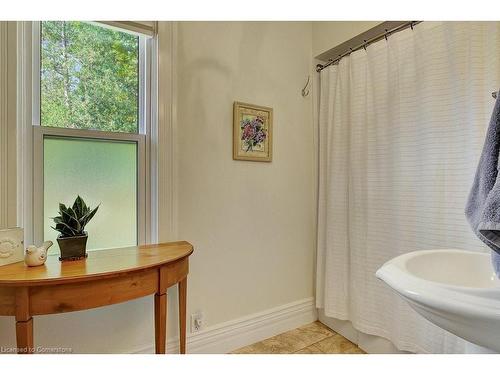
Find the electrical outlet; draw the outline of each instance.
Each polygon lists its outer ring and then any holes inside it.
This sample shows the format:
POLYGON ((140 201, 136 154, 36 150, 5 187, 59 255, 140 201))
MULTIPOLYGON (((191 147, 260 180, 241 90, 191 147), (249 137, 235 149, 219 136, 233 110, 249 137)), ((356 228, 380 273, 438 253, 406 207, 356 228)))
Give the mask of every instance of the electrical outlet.
POLYGON ((201 331, 203 327, 204 323, 203 317, 203 313, 200 311, 191 314, 191 333, 193 333, 201 331))

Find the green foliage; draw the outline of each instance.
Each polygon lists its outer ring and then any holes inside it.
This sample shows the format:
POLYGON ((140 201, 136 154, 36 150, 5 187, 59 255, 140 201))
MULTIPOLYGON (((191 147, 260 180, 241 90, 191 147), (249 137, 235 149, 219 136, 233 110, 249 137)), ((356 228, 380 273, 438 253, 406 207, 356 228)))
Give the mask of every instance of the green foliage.
POLYGON ((138 132, 138 55, 139 40, 136 36, 83 22, 71 21, 43 21, 41 29, 41 124, 44 126, 99 130, 119 132, 138 132))
POLYGON ((87 207, 83 199, 78 195, 72 207, 67 207, 61 203, 59 205, 59 216, 54 217, 53 219, 57 226, 51 228, 61 233, 61 237, 72 237, 85 235, 85 227, 94 216, 98 210, 99 206, 94 209, 87 207))

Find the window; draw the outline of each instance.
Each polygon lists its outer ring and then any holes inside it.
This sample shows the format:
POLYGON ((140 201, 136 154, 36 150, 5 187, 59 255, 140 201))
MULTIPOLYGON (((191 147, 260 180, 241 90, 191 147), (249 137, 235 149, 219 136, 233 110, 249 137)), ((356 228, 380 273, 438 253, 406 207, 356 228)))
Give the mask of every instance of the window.
POLYGON ((151 112, 150 75, 152 56, 151 37, 95 23, 72 21, 44 21, 32 23, 33 65, 33 210, 33 233, 35 242, 51 239, 57 248, 56 236, 51 218, 57 215, 59 201, 69 205, 79 193, 91 207, 100 205, 99 211, 87 228, 89 233, 88 250, 136 245, 146 241, 148 209, 146 205, 148 168, 146 153, 149 142, 151 112))

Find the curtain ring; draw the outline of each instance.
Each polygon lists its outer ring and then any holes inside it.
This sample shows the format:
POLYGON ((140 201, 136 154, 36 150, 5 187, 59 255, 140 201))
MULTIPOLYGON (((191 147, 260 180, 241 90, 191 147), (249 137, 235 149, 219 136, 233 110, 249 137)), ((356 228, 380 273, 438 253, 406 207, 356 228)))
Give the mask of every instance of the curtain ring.
POLYGON ((366 47, 367 41, 366 38, 364 41, 363 48, 366 52, 366 47))
POLYGON ((388 39, 388 34, 387 36, 388 30, 389 29, 385 29, 385 32, 384 37, 387 42, 388 39))

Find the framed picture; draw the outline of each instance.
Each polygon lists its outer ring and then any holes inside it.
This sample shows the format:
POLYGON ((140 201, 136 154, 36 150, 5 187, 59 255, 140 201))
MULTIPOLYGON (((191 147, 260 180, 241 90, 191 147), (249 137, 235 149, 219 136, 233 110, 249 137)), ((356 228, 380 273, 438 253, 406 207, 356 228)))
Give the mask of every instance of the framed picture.
POLYGON ((233 160, 262 161, 268 162, 272 161, 272 137, 273 109, 271 108, 244 103, 238 102, 234 102, 233 135, 233 160))

